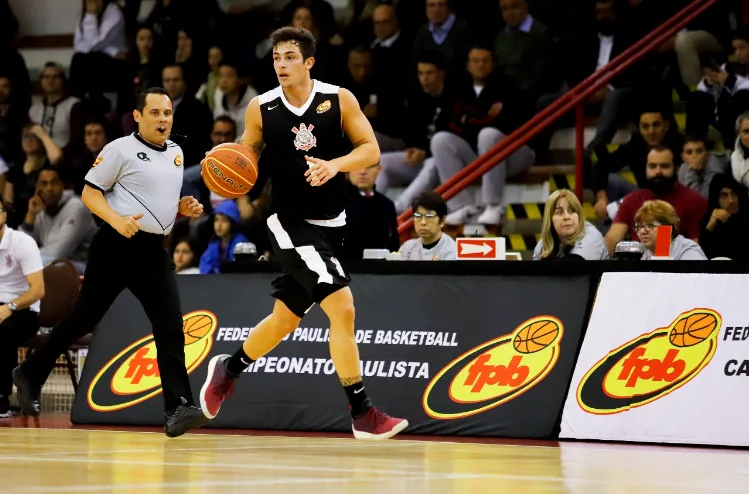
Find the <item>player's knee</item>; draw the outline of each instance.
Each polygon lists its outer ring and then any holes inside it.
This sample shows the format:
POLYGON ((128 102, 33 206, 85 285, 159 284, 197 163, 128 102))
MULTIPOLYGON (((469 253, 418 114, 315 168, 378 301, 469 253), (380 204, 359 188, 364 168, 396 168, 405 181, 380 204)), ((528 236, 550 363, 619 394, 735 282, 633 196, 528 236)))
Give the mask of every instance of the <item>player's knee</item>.
POLYGON ((343 302, 339 304, 332 310, 327 313, 331 323, 331 327, 346 328, 353 330, 355 322, 355 308, 352 302, 343 302))
POLYGON ((276 306, 271 316, 273 324, 273 326, 280 335, 284 336, 297 328, 301 319, 285 306, 281 307, 276 306))

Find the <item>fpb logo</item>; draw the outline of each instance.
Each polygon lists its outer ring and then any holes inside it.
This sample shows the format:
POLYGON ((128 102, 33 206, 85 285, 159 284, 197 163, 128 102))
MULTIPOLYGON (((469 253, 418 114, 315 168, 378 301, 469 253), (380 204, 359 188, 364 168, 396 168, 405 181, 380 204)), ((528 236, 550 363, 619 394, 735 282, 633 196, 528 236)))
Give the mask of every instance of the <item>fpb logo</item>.
POLYGON ((560 319, 548 316, 541 316, 526 321, 517 327, 514 331, 477 346, 455 359, 435 375, 425 390, 422 401, 425 412, 432 418, 443 420, 459 419, 484 412, 516 398, 540 382, 551 372, 559 358, 563 329, 560 319))
POLYGON ((588 413, 601 415, 614 414, 645 405, 661 398, 683 386, 696 377, 709 363, 716 352, 718 335, 716 329, 721 327, 721 315, 715 311, 708 309, 694 309, 679 315, 670 325, 639 336, 610 352, 586 373, 577 389, 577 400, 580 407, 588 413))
MULTIPOLYGON (((156 348, 153 335, 149 335, 131 344, 116 355, 100 369, 89 386, 87 396, 88 403, 92 410, 100 412, 111 412, 124 409, 145 401, 162 392, 160 376, 156 355, 156 348)), ((188 374, 192 373, 208 356, 213 344, 213 335, 217 327, 217 318, 213 313, 206 311, 195 311, 183 316, 183 330, 185 341, 185 361, 188 374)))

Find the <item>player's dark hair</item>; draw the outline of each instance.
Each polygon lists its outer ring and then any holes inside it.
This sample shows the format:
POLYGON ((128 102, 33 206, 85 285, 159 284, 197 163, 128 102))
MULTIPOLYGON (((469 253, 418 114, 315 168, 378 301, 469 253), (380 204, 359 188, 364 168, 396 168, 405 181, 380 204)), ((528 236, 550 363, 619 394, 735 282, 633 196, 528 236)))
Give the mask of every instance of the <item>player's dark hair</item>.
POLYGON ((316 41, 311 32, 303 28, 286 26, 278 29, 273 32, 270 37, 271 42, 274 49, 279 43, 290 42, 296 44, 299 48, 304 60, 314 56, 316 48, 316 41))
POLYGON ((142 113, 145 109, 147 96, 150 94, 167 95, 165 96, 169 97, 168 93, 165 88, 159 87, 151 87, 144 90, 139 93, 136 99, 136 110, 142 113))
POLYGON ((415 198, 412 202, 412 209, 415 213, 418 207, 422 207, 428 211, 434 211, 439 216, 440 220, 447 216, 447 206, 445 201, 440 194, 433 191, 426 191, 415 198))

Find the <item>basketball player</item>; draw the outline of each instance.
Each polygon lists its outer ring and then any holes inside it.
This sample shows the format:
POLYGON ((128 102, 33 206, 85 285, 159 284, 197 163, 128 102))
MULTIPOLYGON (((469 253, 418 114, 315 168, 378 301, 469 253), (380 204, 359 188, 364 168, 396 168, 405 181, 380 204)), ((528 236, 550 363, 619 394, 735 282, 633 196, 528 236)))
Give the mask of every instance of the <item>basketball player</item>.
POLYGON ((18 391, 18 400, 23 412, 34 417, 40 414, 40 391, 58 357, 76 340, 92 331, 122 291, 127 287, 141 303, 152 325, 165 404, 165 434, 170 437, 180 436, 190 429, 204 425, 209 419, 194 405, 185 362, 182 315, 173 264, 164 247, 165 236, 169 234, 178 212, 188 217, 198 217, 204 208, 192 196, 179 198, 182 183, 184 154, 179 146, 167 140, 172 128, 173 118, 172 102, 164 88, 150 88, 139 94, 133 116, 138 125, 138 132, 116 140, 104 147, 86 176, 82 199, 85 205, 105 222, 96 233, 89 250, 86 274, 76 305, 51 332, 47 341, 40 347, 35 349, 13 373, 13 379, 18 391))
POLYGON ((246 110, 246 126, 242 142, 258 158, 262 150, 261 174, 267 173, 272 183, 271 208, 274 213, 267 221, 274 254, 283 266, 284 274, 273 282, 275 302, 273 313, 257 325, 234 355, 219 355, 210 360, 207 378, 199 396, 203 411, 210 419, 217 415, 224 400, 232 394, 236 380, 250 364, 276 347, 286 335, 297 328, 302 318, 317 302, 330 320, 330 353, 340 380, 350 402, 354 437, 361 439, 387 439, 406 428, 408 421, 390 417, 373 406, 363 385, 354 327, 354 304, 348 276, 335 256, 342 243, 342 228, 345 224, 345 173, 378 164, 380 154, 373 130, 351 91, 311 79, 310 70, 314 63, 315 39, 308 30, 285 26, 272 34, 274 67, 280 86, 253 99, 246 110))

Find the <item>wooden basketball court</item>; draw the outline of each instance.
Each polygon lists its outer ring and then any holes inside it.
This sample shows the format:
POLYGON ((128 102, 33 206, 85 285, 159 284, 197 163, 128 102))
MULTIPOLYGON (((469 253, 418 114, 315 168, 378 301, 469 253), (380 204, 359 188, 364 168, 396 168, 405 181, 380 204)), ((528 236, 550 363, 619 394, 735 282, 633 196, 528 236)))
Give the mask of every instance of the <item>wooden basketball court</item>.
POLYGON ((519 443, 461 440, 443 441, 405 436, 398 440, 376 443, 355 441, 347 436, 326 437, 320 436, 206 430, 171 440, 155 429, 95 429, 70 426, 66 415, 50 415, 39 420, 20 418, 0 421, 0 476, 3 493, 68 493, 97 492, 169 493, 256 492, 328 494, 417 493, 447 494, 492 492, 512 494, 549 493, 710 493, 749 492, 749 451, 603 444, 523 442, 519 443))

